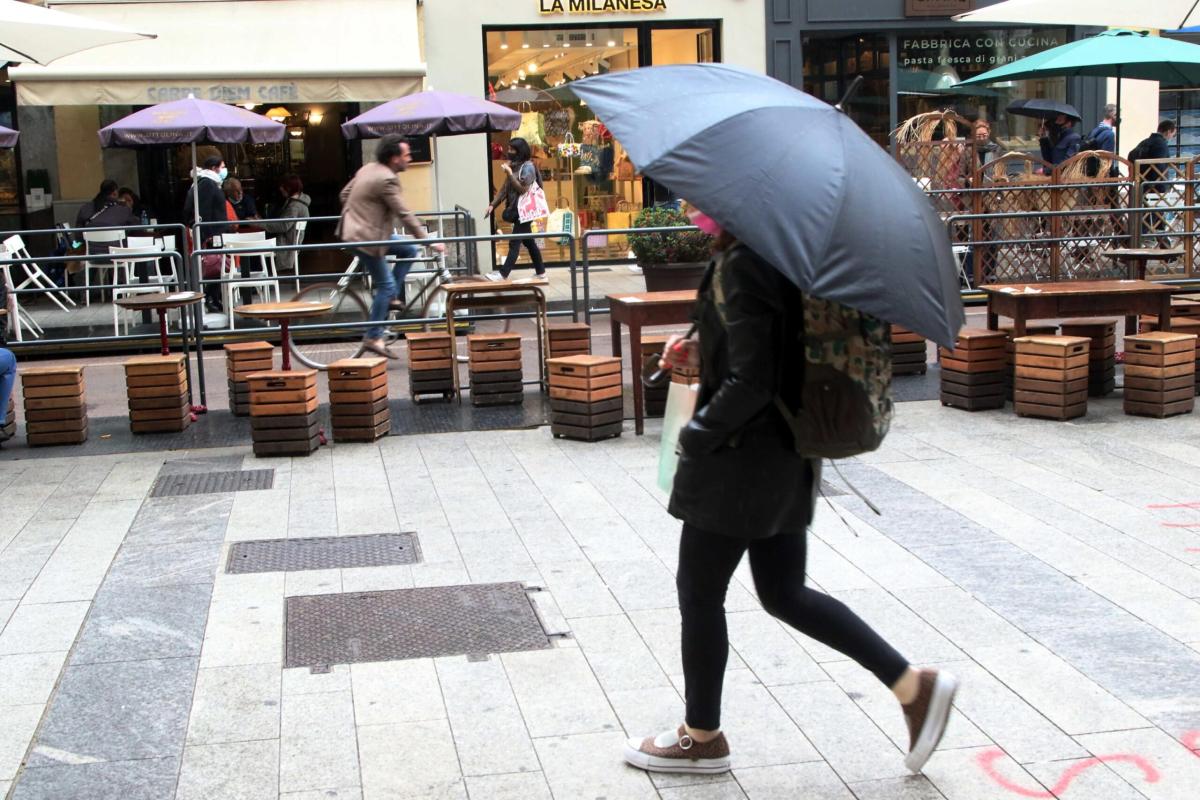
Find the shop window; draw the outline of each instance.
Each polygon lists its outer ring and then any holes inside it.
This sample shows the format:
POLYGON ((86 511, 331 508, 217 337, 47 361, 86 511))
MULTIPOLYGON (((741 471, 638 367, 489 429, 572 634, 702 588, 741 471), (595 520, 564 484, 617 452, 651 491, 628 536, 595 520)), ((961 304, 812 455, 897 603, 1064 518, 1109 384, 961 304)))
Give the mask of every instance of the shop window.
MULTIPOLYGON (((551 209, 570 207, 577 215, 578 229, 628 227, 640 209, 648 202, 672 199, 669 191, 637 176, 619 141, 615 141, 587 106, 569 91, 570 82, 587 76, 632 69, 653 64, 685 64, 719 60, 717 30, 714 24, 673 23, 632 25, 619 27, 591 26, 485 31, 488 96, 523 113, 521 128, 512 134, 502 133, 490 136, 490 190, 493 194, 505 179, 502 168, 509 139, 515 135, 530 141, 551 209)), ((592 260, 625 259, 629 246, 625 235, 593 236, 577 244, 588 247, 592 260)), ((547 261, 567 261, 569 248, 546 240, 542 249, 547 261)), ((510 228, 497 213, 495 221, 502 231, 510 228)), ((508 251, 502 244, 494 255, 499 261, 508 251)), ((518 263, 526 263, 529 257, 523 249, 518 263)))
POLYGON ((805 91, 832 104, 839 101, 855 77, 862 74, 864 82, 846 109, 851 118, 882 146, 886 146, 891 127, 889 104, 889 44, 886 34, 871 34, 837 37, 815 37, 806 39, 803 46, 804 58, 805 91))
MULTIPOLYGON (((1175 87, 1170 88, 1164 87, 1160 94, 1159 106, 1160 118, 1174 120, 1178 129, 1177 137, 1170 143, 1173 156, 1193 158, 1200 155, 1200 90, 1175 87)), ((1123 146, 1128 151, 1147 134, 1136 132, 1130 138, 1128 147, 1123 146)))

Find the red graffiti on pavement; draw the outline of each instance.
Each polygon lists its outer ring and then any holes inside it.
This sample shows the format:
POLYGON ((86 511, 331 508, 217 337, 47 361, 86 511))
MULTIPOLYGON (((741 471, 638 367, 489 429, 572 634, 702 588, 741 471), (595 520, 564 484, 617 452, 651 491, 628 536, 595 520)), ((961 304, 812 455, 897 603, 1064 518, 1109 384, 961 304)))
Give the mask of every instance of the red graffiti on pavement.
POLYGON ((1200 509, 1200 501, 1195 501, 1194 502, 1167 504, 1151 504, 1146 507, 1149 509, 1200 509))
POLYGON ((1091 767, 1104 763, 1127 762, 1137 766, 1142 772, 1147 783, 1157 783, 1161 776, 1153 765, 1142 756, 1130 754, 1101 755, 1075 763, 1065 770, 1058 780, 1048 791, 1039 789, 1030 789, 1013 782, 999 772, 995 764, 997 760, 1004 757, 1005 753, 997 747, 980 753, 977 760, 986 775, 1006 790, 1027 798, 1046 798, 1051 800, 1062 795, 1076 778, 1091 767))
POLYGON ((1181 737, 1181 741, 1185 747, 1192 751, 1195 756, 1200 757, 1200 730, 1186 731, 1181 737))
POLYGON ((1200 548, 1185 548, 1185 552, 1200 552, 1200 548))
POLYGON ((1161 522, 1160 525, 1169 528, 1176 528, 1191 529, 1200 528, 1200 522, 1186 523, 1179 523, 1161 522))

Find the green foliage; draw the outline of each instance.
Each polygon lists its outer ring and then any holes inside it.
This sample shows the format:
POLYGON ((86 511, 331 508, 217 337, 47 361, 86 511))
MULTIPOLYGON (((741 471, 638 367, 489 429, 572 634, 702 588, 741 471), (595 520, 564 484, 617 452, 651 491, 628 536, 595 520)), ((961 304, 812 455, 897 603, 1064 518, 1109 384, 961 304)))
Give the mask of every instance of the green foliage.
MULTIPOLYGON (((675 233, 630 234, 628 238, 638 263, 642 265, 707 262, 711 255, 711 236, 699 231, 675 233)), ((640 228, 681 227, 692 225, 681 211, 665 207, 643 209, 636 216, 631 227, 640 228)))

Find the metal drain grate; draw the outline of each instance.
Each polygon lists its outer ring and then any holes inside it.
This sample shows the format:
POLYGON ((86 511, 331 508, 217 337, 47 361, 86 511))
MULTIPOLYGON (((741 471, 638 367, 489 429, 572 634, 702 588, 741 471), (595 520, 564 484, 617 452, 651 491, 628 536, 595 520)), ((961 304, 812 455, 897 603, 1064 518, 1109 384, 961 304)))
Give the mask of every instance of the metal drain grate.
POLYGON ((419 562, 419 551, 414 533, 390 533, 339 537, 325 537, 261 540, 238 542, 231 546, 226 568, 226 573, 249 573, 365 567, 412 564, 419 562))
POLYGON ((380 592, 287 597, 285 609, 285 668, 365 662, 548 649, 552 645, 525 590, 520 582, 432 587, 380 592))
POLYGON ((156 480, 151 492, 150 497, 161 497, 259 490, 268 490, 273 487, 274 469, 258 469, 254 470, 241 470, 198 472, 193 473, 183 472, 162 475, 156 480))

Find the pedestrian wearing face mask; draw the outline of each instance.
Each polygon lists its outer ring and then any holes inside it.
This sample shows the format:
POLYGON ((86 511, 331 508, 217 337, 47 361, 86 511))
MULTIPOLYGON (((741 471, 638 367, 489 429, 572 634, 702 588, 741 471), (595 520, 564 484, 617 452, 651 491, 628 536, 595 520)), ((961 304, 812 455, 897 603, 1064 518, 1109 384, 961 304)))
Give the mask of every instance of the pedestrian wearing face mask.
MULTIPOLYGON (((218 155, 211 155, 204 159, 196 174, 194 190, 189 187, 184 206, 184 221, 190 227, 196 223, 196 195, 199 197, 199 218, 201 222, 210 223, 217 222, 222 224, 204 226, 201 230, 201 247, 211 248, 213 237, 227 233, 231 227, 228 223, 225 195, 222 186, 229 173, 222 158, 218 155)), ((204 256, 202 263, 202 274, 205 279, 220 278, 221 260, 218 255, 204 256)), ((217 284, 204 284, 208 311, 218 311, 221 307, 221 286, 217 284)))
POLYGON ((1083 139, 1080 134, 1074 130, 1075 120, 1063 114, 1058 114, 1055 119, 1045 121, 1040 132, 1041 136, 1039 142, 1043 159, 1056 167, 1078 153, 1083 139))
MULTIPOLYGON (((509 162, 501 165, 507 177, 484 213, 490 217, 497 206, 503 201, 505 206, 501 216, 503 221, 511 223, 513 236, 532 232, 532 222, 519 222, 518 201, 536 183, 541 184, 541 175, 532 159, 530 146, 525 139, 518 137, 510 141, 507 152, 509 162)), ((535 270, 536 278, 545 278, 545 268, 537 241, 533 239, 510 239, 507 256, 499 272, 490 273, 487 277, 492 280, 507 279, 515 265, 522 245, 526 247, 535 270)))

